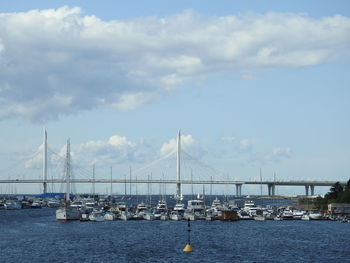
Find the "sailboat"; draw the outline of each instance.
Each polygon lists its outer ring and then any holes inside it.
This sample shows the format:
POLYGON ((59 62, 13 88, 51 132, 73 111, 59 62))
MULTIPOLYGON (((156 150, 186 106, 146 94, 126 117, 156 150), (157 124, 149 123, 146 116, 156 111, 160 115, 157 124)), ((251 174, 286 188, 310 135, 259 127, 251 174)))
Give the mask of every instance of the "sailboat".
POLYGON ((77 208, 73 207, 70 206, 70 143, 68 139, 67 144, 66 163, 65 167, 66 187, 65 199, 64 206, 61 207, 56 210, 56 220, 60 221, 79 220, 80 216, 79 210, 77 208))

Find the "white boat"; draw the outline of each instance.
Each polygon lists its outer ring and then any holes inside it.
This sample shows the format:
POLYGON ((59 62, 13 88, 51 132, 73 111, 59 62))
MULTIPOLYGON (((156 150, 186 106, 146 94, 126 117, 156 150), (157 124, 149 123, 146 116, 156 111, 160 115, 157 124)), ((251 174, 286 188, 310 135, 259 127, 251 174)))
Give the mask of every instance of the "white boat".
POLYGON ((309 214, 310 220, 319 220, 323 218, 322 214, 320 212, 314 211, 316 212, 310 212, 309 214))
POLYGON ((5 209, 10 210, 14 210, 21 209, 22 207, 20 202, 15 200, 7 200, 5 204, 4 205, 5 209))
POLYGON ((60 201, 56 199, 50 199, 49 201, 48 199, 47 206, 51 208, 56 208, 60 206, 60 201))
POLYGON ((169 218, 168 214, 162 214, 160 218, 160 220, 167 221, 165 220, 169 220, 169 218))
POLYGON ((276 221, 281 221, 284 219, 282 217, 278 215, 279 216, 274 217, 273 220, 276 221))
POLYGON ((42 204, 40 202, 36 201, 35 201, 31 204, 30 208, 34 209, 38 208, 42 208, 42 204))
POLYGON ((144 215, 143 217, 145 220, 152 221, 156 219, 153 213, 148 212, 145 214, 144 215))
POLYGON ((178 202, 178 204, 177 202, 173 210, 175 211, 184 212, 185 210, 185 205, 182 203, 178 202))
POLYGON ((180 213, 177 211, 172 211, 170 214, 170 218, 171 220, 178 221, 182 219, 182 217, 181 213, 180 213))
POLYGON ((244 204, 243 211, 244 211, 249 214, 252 218, 257 215, 257 210, 261 209, 257 207, 256 206, 254 202, 255 201, 248 200, 247 201, 246 200, 244 204))
POLYGON ((105 221, 105 219, 103 213, 100 211, 93 211, 89 216, 89 220, 95 222, 101 222, 105 221))
POLYGON ((305 213, 304 211, 296 210, 294 210, 293 213, 293 219, 298 220, 300 220, 305 213))
POLYGON ((301 220, 309 221, 310 219, 309 215, 308 214, 304 214, 301 218, 301 220))
POLYGON ((284 210, 282 214, 283 221, 284 220, 289 220, 293 219, 293 215, 292 211, 288 210, 284 210))
POLYGON ((122 211, 119 218, 121 219, 119 220, 127 221, 133 218, 131 214, 125 211, 122 211))
POLYGON ((65 199, 64 206, 57 209, 56 212, 56 220, 63 221, 75 220, 79 220, 80 218, 80 213, 78 209, 70 206, 70 143, 68 139, 67 144, 66 163, 65 167, 66 187, 65 199))
POLYGON ((114 213, 110 212, 106 212, 104 216, 104 219, 110 221, 112 221, 116 219, 116 217, 114 213))
POLYGON ((56 210, 56 220, 61 221, 79 220, 80 218, 80 214, 77 208, 72 207, 68 206, 64 206, 59 208, 56 210))
POLYGON ((258 215, 254 217, 254 220, 257 221, 265 221, 266 219, 266 217, 262 215, 258 215))
POLYGON ((206 209, 204 201, 202 200, 196 199, 198 200, 188 200, 187 210, 193 212, 196 216, 200 217, 205 215, 205 211, 206 209))

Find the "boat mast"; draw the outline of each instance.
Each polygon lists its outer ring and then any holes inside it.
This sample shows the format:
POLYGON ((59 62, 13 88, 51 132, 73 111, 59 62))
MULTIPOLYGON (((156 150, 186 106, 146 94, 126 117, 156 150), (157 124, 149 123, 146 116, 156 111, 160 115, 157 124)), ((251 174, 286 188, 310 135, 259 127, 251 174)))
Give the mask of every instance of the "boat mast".
POLYGON ((262 197, 262 170, 260 167, 260 194, 262 197))
POLYGON ((113 189, 112 186, 113 188, 112 184, 113 176, 113 171, 111 166, 110 169, 110 195, 112 199, 112 193, 113 189))
POLYGON ((66 177, 66 204, 69 204, 70 200, 70 139, 67 140, 67 145, 66 162, 66 169, 65 173, 66 177))
POLYGON ((44 128, 44 132, 43 149, 43 193, 46 194, 47 192, 47 133, 46 128, 44 128))
POLYGON ((181 142, 181 131, 179 130, 177 138, 177 176, 176 193, 176 199, 178 200, 182 200, 181 186, 180 177, 180 164, 181 142))
POLYGON ((95 195, 95 164, 93 164, 93 173, 92 188, 92 193, 94 197, 95 195))

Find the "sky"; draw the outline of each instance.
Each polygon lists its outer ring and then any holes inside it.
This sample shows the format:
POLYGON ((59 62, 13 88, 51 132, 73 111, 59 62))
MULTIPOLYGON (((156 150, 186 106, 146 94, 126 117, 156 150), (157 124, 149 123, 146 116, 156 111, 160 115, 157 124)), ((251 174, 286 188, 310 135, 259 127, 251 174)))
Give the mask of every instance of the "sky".
MULTIPOLYGON (((191 169, 195 177, 209 178, 214 171, 220 172, 221 179, 244 180, 260 180, 260 168, 264 180, 318 180, 347 181, 350 177, 350 124, 349 120, 350 102, 350 5, 347 1, 176 1, 22 1, 0 1, 0 178, 41 178, 43 129, 47 128, 50 165, 49 176, 58 177, 62 175, 58 153, 64 156, 66 140, 70 137, 72 154, 77 177, 91 177, 92 165, 96 166, 96 178, 109 178, 111 166, 113 178, 125 178, 130 168, 141 177, 152 173, 153 177, 175 178, 175 158, 153 165, 156 160, 163 159, 175 149, 177 132, 181 128, 183 148, 195 161, 184 164, 183 177, 189 179, 191 169), (199 163, 211 168, 206 170, 199 163)), ((0 192, 39 192, 41 187, 30 185, 9 186, 1 185, 0 192)), ((277 194, 304 194, 303 187, 278 187, 277 194)), ((213 194, 234 193, 234 186, 213 186, 213 194)), ((243 186, 243 194, 260 194, 260 187, 243 186)), ((328 191, 328 187, 316 187, 315 193, 322 194, 328 191)), ((91 185, 83 185, 77 190, 82 192, 91 190, 91 185)), ((117 185, 113 191, 121 193, 125 187, 117 185)), ((99 184, 98 191, 102 193, 109 190, 99 184)), ((168 193, 174 191, 173 186, 168 186, 168 193)), ((203 191, 197 185, 195 191, 203 191)), ((267 194, 267 186, 261 193, 267 194)), ((146 189, 140 186, 140 193, 146 189)))

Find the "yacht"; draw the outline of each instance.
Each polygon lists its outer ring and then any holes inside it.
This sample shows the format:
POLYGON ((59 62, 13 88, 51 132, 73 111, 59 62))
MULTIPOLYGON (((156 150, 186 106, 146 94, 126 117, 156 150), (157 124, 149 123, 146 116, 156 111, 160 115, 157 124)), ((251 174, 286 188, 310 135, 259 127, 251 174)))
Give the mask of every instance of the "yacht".
POLYGON ((257 208, 254 202, 255 201, 246 200, 248 201, 245 201, 244 205, 243 210, 246 212, 252 217, 256 216, 257 210, 260 208, 257 208))
MULTIPOLYGON (((168 211, 167 210, 167 203, 163 200, 159 200, 159 201, 156 207, 154 214, 156 219, 161 219, 162 216, 165 215, 163 216, 167 215, 168 211)), ((163 217, 164 219, 166 218, 164 217, 163 217)))
POLYGON ((185 211, 185 205, 183 203, 179 202, 177 203, 176 204, 173 210, 176 211, 181 215, 183 215, 185 211))
POLYGON ((187 208, 184 214, 184 217, 187 221, 188 219, 192 220, 195 220, 201 218, 205 219, 205 212, 206 208, 203 200, 202 200, 196 199, 198 200, 188 200, 188 203, 187 208))

